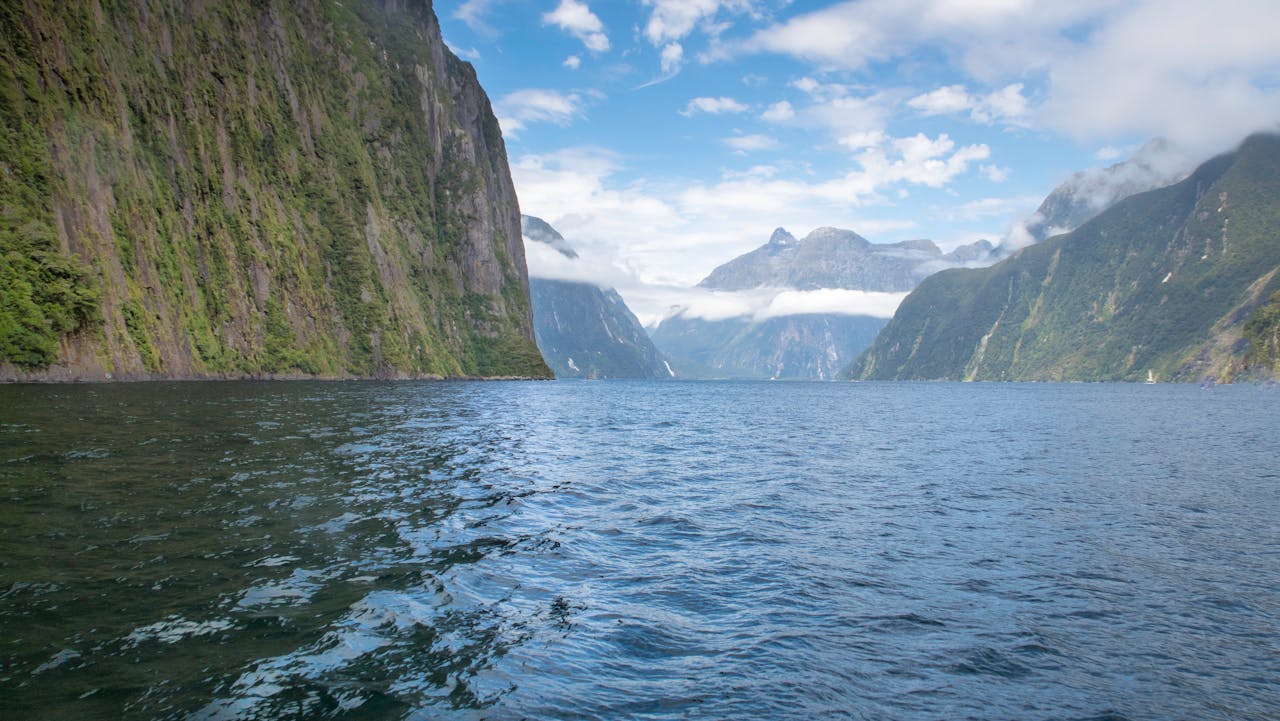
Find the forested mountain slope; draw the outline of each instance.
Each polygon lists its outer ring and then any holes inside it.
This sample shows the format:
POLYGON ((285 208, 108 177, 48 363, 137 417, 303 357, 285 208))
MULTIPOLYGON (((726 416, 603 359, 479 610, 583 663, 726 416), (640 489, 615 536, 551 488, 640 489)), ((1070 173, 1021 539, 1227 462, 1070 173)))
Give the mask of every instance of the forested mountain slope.
POLYGON ((548 375, 534 342, 517 204, 501 133, 473 70, 444 47, 430 1, 416 0, 354 2, 262 0, 108 2, 31 0, 0 7, 0 375, 7 378, 64 379, 280 376, 363 377, 548 375))
POLYGON ((891 322, 850 370, 853 377, 868 379, 1035 380, 1140 380, 1151 372, 1160 380, 1228 379, 1276 376, 1277 301, 1274 294, 1280 290, 1280 135, 1253 135, 1235 152, 1208 161, 1182 182, 1123 200, 1074 231, 1030 247, 990 268, 945 271, 927 279, 905 299, 891 322))

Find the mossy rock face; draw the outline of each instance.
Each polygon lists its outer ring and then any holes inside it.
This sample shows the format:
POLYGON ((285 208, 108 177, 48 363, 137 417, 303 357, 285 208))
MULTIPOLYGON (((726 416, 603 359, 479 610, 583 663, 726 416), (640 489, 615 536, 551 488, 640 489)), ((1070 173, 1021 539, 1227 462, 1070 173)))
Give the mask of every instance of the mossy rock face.
POLYGON ((366 3, 235 0, 206 4, 167 0, 147 4, 33 0, 0 8, 0 348, 0 375, 13 378, 550 376, 534 344, 518 209, 501 134, 473 70, 444 47, 430 2, 366 3))
POLYGON ((1206 378, 1277 377, 1275 292, 1280 288, 1280 135, 1266 134, 1249 137, 1236 152, 1210 160, 1183 182, 1125 199, 1072 232, 1037 244, 988 269, 945 271, 927 279, 905 299, 894 318, 850 370, 854 378, 873 379, 1139 381, 1152 373, 1161 380, 1193 381, 1206 378))
POLYGON ((1266 304, 1253 313, 1243 327, 1243 336, 1248 345, 1244 358, 1245 371, 1255 373, 1273 378, 1280 377, 1280 291, 1276 291, 1266 304))

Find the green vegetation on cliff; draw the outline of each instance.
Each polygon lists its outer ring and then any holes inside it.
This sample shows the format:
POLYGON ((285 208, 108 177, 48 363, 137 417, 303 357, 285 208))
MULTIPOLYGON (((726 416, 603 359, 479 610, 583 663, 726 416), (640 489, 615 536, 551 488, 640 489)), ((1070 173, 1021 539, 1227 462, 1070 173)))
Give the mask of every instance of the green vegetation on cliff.
POLYGON ((1256 375, 1280 379, 1280 290, 1272 295, 1267 303, 1252 314, 1243 326, 1243 336, 1248 345, 1240 369, 1243 375, 1256 375))
POLYGON ((1275 363, 1265 369, 1267 337, 1274 338, 1274 318, 1263 304, 1280 288, 1280 135, 1255 135, 1236 152, 1207 162, 1182 183, 1129 197, 1072 232, 1037 244, 990 268, 945 271, 925 280, 902 304, 895 317, 851 369, 853 377, 871 379, 1030 380, 1141 380, 1151 371, 1161 380, 1231 379, 1243 375, 1275 375, 1275 363))
POLYGON ((430 3, 423 0, 295 3, 277 0, 115 2, 33 0, 0 8, 0 322, 0 361, 9 377, 210 377, 272 374, 341 377, 549 375, 534 344, 517 206, 500 131, 472 69, 444 48, 430 3))

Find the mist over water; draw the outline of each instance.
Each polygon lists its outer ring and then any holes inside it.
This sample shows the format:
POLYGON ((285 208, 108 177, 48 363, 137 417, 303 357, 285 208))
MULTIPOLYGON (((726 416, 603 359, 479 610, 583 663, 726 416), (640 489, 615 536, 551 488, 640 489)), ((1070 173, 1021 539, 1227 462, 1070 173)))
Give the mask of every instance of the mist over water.
POLYGON ((502 382, 496 383, 204 383, 0 388, 0 718, 687 719, 1255 719, 1274 715, 1280 696, 1280 391, 1272 388, 1117 385, 502 382))

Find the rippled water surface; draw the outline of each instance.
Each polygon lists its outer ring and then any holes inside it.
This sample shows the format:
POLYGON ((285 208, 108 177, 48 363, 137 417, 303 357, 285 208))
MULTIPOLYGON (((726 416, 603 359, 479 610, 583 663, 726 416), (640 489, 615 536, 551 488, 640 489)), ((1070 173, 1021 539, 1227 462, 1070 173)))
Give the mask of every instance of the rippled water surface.
POLYGON ((663 719, 1265 719, 1280 710, 1280 390, 1255 387, 1048 385, 499 382, 495 383, 165 384, 54 387, 0 386, 0 718, 663 719))

